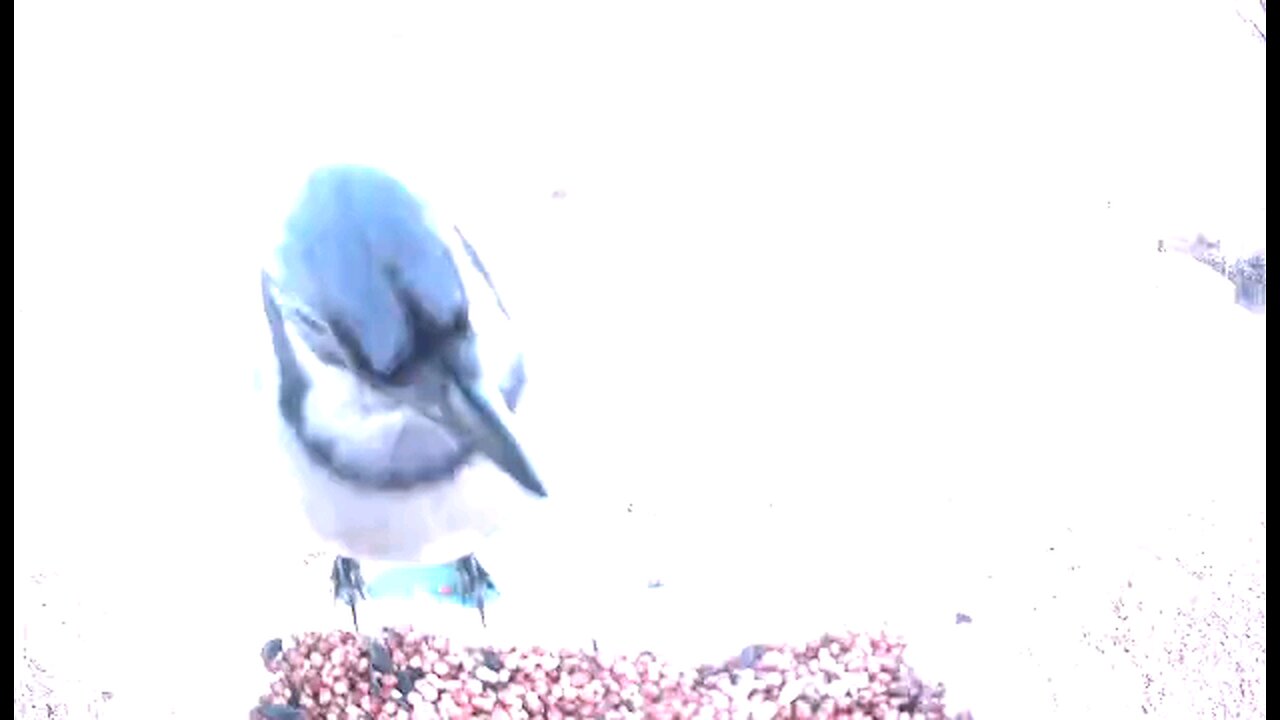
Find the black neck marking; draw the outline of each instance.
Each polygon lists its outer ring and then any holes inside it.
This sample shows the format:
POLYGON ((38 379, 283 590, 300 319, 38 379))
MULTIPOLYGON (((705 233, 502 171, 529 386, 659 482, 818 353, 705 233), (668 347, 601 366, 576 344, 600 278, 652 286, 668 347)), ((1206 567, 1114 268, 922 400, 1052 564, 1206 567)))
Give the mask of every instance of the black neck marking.
POLYGON ((283 316, 271 293, 270 280, 264 272, 262 279, 263 298, 279 374, 278 411, 311 460, 347 483, 375 490, 408 490, 452 479, 470 460, 477 450, 471 443, 466 443, 437 463, 409 471, 397 471, 359 466, 343 462, 337 458, 332 442, 307 433, 304 400, 311 388, 311 383, 301 368, 285 333, 283 316))

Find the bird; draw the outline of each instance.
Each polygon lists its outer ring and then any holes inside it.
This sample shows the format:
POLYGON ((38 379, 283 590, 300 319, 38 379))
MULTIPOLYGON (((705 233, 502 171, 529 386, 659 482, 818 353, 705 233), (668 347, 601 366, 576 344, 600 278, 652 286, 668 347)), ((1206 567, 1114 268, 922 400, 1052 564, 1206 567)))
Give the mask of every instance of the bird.
POLYGON ((331 577, 335 600, 349 605, 358 632, 357 601, 365 597, 361 561, 457 565, 463 593, 473 597, 484 621, 484 594, 493 582, 474 554, 477 547, 496 530, 515 499, 544 499, 548 492, 533 461, 516 411, 527 381, 525 360, 509 314, 479 253, 458 227, 440 221, 437 210, 403 180, 373 165, 337 164, 315 168, 305 180, 261 270, 262 303, 273 357, 275 435, 309 528, 336 550, 331 577))

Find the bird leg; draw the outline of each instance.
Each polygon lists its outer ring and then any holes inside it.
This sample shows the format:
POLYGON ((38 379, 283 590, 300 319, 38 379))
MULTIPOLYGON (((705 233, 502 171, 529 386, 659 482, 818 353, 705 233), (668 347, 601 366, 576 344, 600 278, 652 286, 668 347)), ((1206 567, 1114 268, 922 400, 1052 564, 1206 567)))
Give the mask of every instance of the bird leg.
POLYGON ((455 562, 461 580, 459 590, 460 596, 464 602, 473 602, 479 610, 482 624, 486 626, 485 607, 485 592, 494 589, 494 585, 489 574, 480 564, 474 555, 469 554, 455 562))
POLYGON ((353 625, 358 634, 359 628, 356 606, 358 600, 366 599, 364 582, 358 561, 348 557, 337 556, 334 562, 331 577, 335 602, 340 600, 349 606, 351 610, 353 625))

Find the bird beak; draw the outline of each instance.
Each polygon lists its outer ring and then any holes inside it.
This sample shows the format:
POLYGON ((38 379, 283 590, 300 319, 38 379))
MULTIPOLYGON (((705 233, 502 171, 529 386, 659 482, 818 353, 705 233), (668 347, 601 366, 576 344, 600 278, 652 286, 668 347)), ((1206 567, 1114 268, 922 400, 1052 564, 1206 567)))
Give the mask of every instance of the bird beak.
POLYGON ((498 383, 488 381, 470 369, 476 366, 472 360, 474 347, 465 347, 444 362, 453 375, 454 388, 458 391, 455 401, 450 403, 454 411, 454 419, 475 442, 478 450, 527 490, 544 498, 547 493, 517 436, 516 430, 518 423, 514 415, 508 407, 498 383))
POLYGON ((547 493, 532 466, 524 449, 516 436, 514 415, 508 408, 498 388, 485 386, 479 383, 458 383, 468 411, 463 416, 471 415, 469 425, 480 451, 527 490, 541 497, 545 497, 547 493))

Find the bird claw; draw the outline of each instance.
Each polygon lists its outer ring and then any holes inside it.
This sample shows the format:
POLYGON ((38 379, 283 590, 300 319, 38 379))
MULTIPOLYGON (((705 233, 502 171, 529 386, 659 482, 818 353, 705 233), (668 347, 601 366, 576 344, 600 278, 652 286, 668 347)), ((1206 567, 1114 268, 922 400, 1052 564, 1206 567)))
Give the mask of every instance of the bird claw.
POLYGON ((358 634, 359 628, 356 605, 359 600, 367 599, 365 591, 366 587, 358 561, 347 557, 337 556, 334 561, 331 577, 335 602, 340 601, 349 606, 351 610, 353 625, 358 634))
POLYGON ((474 555, 468 555, 455 562, 461 581, 458 590, 464 603, 474 603, 479 610, 482 626, 487 627, 485 611, 485 594, 495 588, 489 573, 482 567, 474 555))
MULTIPOLYGON (((495 590, 495 586, 489 574, 473 555, 467 555, 454 563, 459 581, 456 590, 463 604, 473 604, 479 611, 482 624, 486 626, 485 599, 486 594, 495 590)), ((366 586, 358 561, 338 555, 334 560, 331 576, 334 599, 342 602, 351 608, 353 625, 356 632, 360 631, 356 606, 359 601, 367 599, 366 586)))

